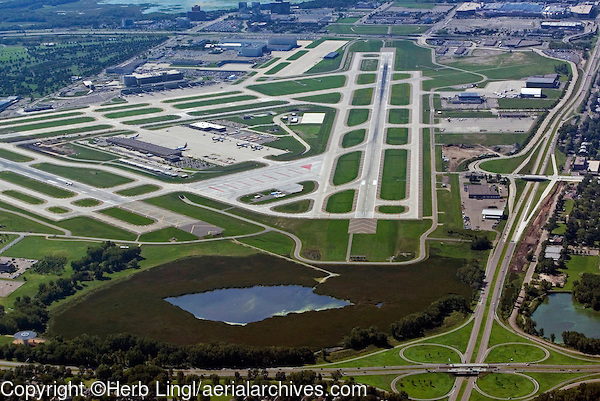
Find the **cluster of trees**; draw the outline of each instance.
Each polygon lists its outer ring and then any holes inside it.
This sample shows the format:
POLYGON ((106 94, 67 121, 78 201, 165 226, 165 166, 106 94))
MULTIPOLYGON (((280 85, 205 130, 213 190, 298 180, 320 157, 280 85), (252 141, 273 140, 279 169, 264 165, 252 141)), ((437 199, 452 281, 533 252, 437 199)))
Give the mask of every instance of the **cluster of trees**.
POLYGON ((576 387, 564 390, 555 390, 544 393, 535 398, 534 401, 591 401, 600 400, 600 383, 590 383, 588 384, 584 383, 576 387))
POLYGON ((556 64, 554 68, 555 72, 561 75, 568 75, 570 74, 570 70, 568 65, 567 63, 563 63, 558 65, 557 66, 556 64))
POLYGON ((45 305, 38 300, 34 300, 29 297, 17 298, 13 306, 13 310, 9 313, 5 311, 4 307, 0 306, 0 334, 13 334, 18 331, 28 329, 38 331, 44 331, 49 317, 45 305))
POLYGON ((31 270, 36 273, 41 274, 58 274, 62 272, 68 261, 66 256, 62 255, 57 255, 55 256, 45 256, 36 263, 31 270))
POLYGON ((33 347, 24 347, 11 344, 0 347, 0 358, 4 359, 35 362, 45 364, 79 366, 95 368, 103 364, 108 366, 119 365, 128 368, 145 364, 151 364, 164 368, 187 368, 192 367, 209 369, 226 367, 238 368, 285 366, 297 366, 315 363, 315 355, 309 348, 269 347, 258 347, 230 344, 198 344, 189 346, 172 344, 126 334, 120 334, 102 338, 86 335, 69 340, 59 338, 33 347))
POLYGON ((573 298, 578 302, 588 307, 592 307, 596 311, 600 311, 600 275, 587 273, 583 273, 581 280, 574 283, 573 292, 573 298))
POLYGON ((473 250, 480 251, 492 249, 493 245, 492 243, 487 236, 475 236, 471 243, 471 249, 473 250))
POLYGON ((71 265, 75 273, 73 277, 77 280, 83 280, 91 274, 95 279, 99 280, 103 278, 105 274, 113 273, 128 269, 135 269, 139 268, 138 262, 143 259, 141 256, 141 248, 137 247, 120 248, 111 242, 105 242, 100 247, 88 248, 86 256, 78 261, 73 261, 71 265))
POLYGON ((350 334, 343 339, 342 344, 344 348, 359 350, 364 348, 370 345, 374 345, 381 348, 389 346, 387 334, 383 332, 376 326, 371 326, 366 329, 358 327, 353 328, 350 334))
POLYGON ((396 322, 392 323, 390 330, 394 338, 398 340, 405 340, 424 336, 426 330, 430 330, 434 328, 439 327, 443 324, 444 319, 455 311, 466 313, 470 312, 469 305, 464 297, 456 295, 450 295, 431 304, 426 311, 411 314, 396 322))
POLYGON ((573 331, 566 331, 562 333, 562 338, 565 345, 573 348, 581 352, 589 354, 600 354, 600 339, 588 338, 582 333, 577 332, 573 331))
MULTIPOLYGON (((568 245, 577 245, 575 244, 594 246, 600 239, 600 227, 597 223, 600 219, 600 183, 590 175, 586 175, 577 188, 577 192, 579 196, 575 201, 573 209, 566 223, 565 239, 568 245)), ((600 120, 598 126, 599 141, 600 139, 600 120)))
POLYGON ((502 292, 502 297, 499 304, 499 311, 501 315, 504 319, 508 318, 512 312, 515 303, 518 297, 520 291, 521 285, 518 275, 514 273, 510 273, 508 278, 505 283, 504 288, 502 292))
MULTIPOLYGON (((62 278, 39 285, 37 294, 33 299, 29 297, 17 298, 12 310, 9 314, 0 308, 0 334, 12 334, 20 330, 27 330, 44 331, 48 320, 47 306, 56 301, 74 294, 81 286, 80 282, 103 279, 105 273, 114 273, 125 269, 138 268, 138 262, 143 259, 140 254, 141 249, 137 247, 123 249, 110 242, 106 242, 98 246, 88 248, 87 255, 80 260, 71 262, 71 266, 76 271, 70 279, 62 278)), ((53 262, 45 266, 56 266, 53 262)))
POLYGON ((0 94, 5 96, 18 95, 25 97, 41 96, 55 91, 71 82, 71 77, 75 75, 88 76, 98 73, 104 68, 124 61, 162 42, 167 37, 154 35, 126 37, 97 37, 91 38, 73 37, 61 39, 53 38, 48 41, 56 42, 54 46, 42 46, 43 41, 50 38, 37 39, 37 43, 21 42, 4 39, 0 44, 26 46, 26 53, 4 60, 0 65, 0 74, 3 78, 0 82, 0 94))
POLYGON ((467 284, 472 288, 476 290, 482 287, 485 279, 485 271, 481 267, 478 261, 473 259, 457 270, 457 275, 460 280, 467 284))

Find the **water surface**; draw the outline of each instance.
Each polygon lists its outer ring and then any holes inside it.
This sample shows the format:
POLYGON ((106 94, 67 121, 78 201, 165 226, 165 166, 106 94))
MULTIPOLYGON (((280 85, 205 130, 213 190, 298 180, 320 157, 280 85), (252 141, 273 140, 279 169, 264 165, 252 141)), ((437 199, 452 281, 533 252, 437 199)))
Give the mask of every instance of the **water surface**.
POLYGON ((571 293, 558 293, 548 295, 547 300, 536 309, 531 318, 537 323, 536 329, 544 328, 544 337, 549 338, 551 333, 555 334, 557 343, 562 343, 562 332, 567 331, 576 331, 585 334, 587 337, 600 338, 600 312, 595 312, 592 308, 585 309, 580 306, 574 304, 571 293))
POLYGON ((314 293, 311 287, 291 286, 258 286, 247 288, 234 288, 222 289, 206 292, 166 298, 167 302, 193 314, 198 319, 224 322, 231 324, 243 325, 248 323, 257 322, 273 316, 284 316, 291 313, 300 313, 304 312, 340 308, 351 304, 350 302, 314 293))

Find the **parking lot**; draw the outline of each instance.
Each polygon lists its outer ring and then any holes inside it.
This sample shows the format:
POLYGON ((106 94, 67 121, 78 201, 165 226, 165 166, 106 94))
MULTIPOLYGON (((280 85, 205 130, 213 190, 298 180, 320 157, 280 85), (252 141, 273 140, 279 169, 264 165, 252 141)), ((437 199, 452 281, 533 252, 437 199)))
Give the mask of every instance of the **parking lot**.
MULTIPOLYGON (((506 205, 506 201, 504 198, 508 196, 507 188, 503 185, 499 184, 491 184, 496 185, 502 198, 500 199, 470 199, 468 191, 466 189, 469 184, 469 180, 465 176, 461 176, 459 180, 464 228, 476 230, 493 230, 499 222, 496 220, 484 220, 482 216, 482 209, 504 209, 506 205)), ((484 179, 480 184, 487 185, 484 179)))

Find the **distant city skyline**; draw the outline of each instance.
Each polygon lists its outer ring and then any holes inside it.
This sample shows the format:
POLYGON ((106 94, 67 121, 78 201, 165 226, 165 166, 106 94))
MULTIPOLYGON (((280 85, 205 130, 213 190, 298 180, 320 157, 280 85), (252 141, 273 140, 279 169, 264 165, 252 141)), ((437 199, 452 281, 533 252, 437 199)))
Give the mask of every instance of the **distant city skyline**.
MULTIPOLYGON (((146 0, 105 0, 101 3, 108 4, 122 4, 145 5, 152 5, 144 10, 144 13, 160 12, 173 13, 178 13, 188 11, 195 5, 200 5, 203 10, 207 11, 211 11, 223 9, 238 9, 239 0, 161 0, 160 4, 146 0)), ((299 3, 303 0, 288 0, 292 3, 299 3)), ((261 3, 268 3, 271 1, 261 1, 261 3)), ((250 4, 252 1, 248 1, 250 4)))

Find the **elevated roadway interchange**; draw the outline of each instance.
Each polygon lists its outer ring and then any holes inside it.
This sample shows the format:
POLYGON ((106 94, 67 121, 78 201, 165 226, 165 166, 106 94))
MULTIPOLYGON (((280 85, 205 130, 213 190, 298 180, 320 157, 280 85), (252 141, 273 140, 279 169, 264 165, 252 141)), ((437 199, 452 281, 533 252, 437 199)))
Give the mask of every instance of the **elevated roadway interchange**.
MULTIPOLYGON (((278 202, 277 206, 310 198, 314 204, 309 212, 295 214, 293 217, 345 219, 359 217, 395 219, 416 219, 421 217, 420 198, 422 181, 421 156, 421 130, 427 125, 421 124, 422 108, 421 72, 411 71, 408 78, 394 80, 394 49, 384 49, 380 53, 369 52, 369 60, 378 59, 375 83, 358 85, 357 81, 366 53, 354 53, 348 70, 333 73, 346 76, 346 84, 341 88, 281 96, 263 96, 248 88, 257 78, 264 77, 264 71, 235 88, 241 92, 235 96, 258 95, 260 99, 221 104, 218 107, 237 106, 251 106, 261 110, 261 102, 284 100, 291 106, 314 103, 294 99, 301 96, 327 94, 334 91, 341 93, 341 102, 327 106, 337 110, 326 151, 320 155, 283 162, 260 158, 265 167, 206 180, 177 184, 170 183, 127 171, 108 165, 95 165, 94 168, 127 177, 135 182, 107 190, 101 190, 78 183, 71 187, 64 178, 50 173, 41 173, 32 165, 43 162, 75 167, 88 165, 31 152, 11 144, 4 145, 17 153, 25 153, 35 159, 31 162, 19 163, 2 159, 2 168, 34 178, 34 176, 67 190, 74 190, 81 194, 64 205, 70 210, 60 216, 0 193, 0 199, 54 220, 86 215, 107 220, 96 212, 108 206, 118 206, 144 197, 124 197, 113 192, 142 184, 153 184, 161 188, 152 193, 153 197, 176 191, 187 191, 257 212, 286 217, 291 215, 272 210, 273 204, 257 205, 240 202, 239 197, 304 181, 314 181, 319 184, 314 192, 278 202), (406 197, 398 201, 384 201, 379 196, 385 149, 407 149, 408 155, 406 197), (409 111, 410 121, 406 124, 389 124, 391 86, 396 83, 404 83, 410 85, 410 104, 403 108, 409 111), (339 156, 352 151, 362 151, 363 155, 358 177, 347 184, 335 186, 332 180, 339 156), (356 190, 355 204, 351 212, 334 214, 326 211, 329 195, 349 189, 356 190), (407 127, 409 134, 407 145, 386 145, 386 132, 389 127, 407 127), (366 129, 365 141, 349 149, 342 148, 342 139, 346 133, 359 129, 366 129), (355 90, 372 87, 374 94, 371 105, 357 107, 352 105, 355 90), (349 126, 347 122, 350 110, 358 108, 369 110, 370 118, 362 124, 349 126), (379 213, 376 209, 381 205, 401 205, 405 207, 405 213, 391 215, 379 213), (89 207, 78 207, 70 202, 81 197, 91 197, 102 201, 101 205, 89 207)), ((183 120, 196 120, 186 112, 210 110, 215 106, 196 107, 189 111, 175 108, 173 103, 165 102, 168 98, 160 94, 133 98, 130 103, 146 107, 157 107, 163 110, 149 117, 179 115, 183 120)), ((95 121, 78 124, 78 129, 106 123, 117 130, 144 132, 144 129, 126 123, 139 117, 108 118, 105 111, 84 110, 85 116, 93 117, 95 121)), ((49 129, 39 129, 5 134, 3 137, 11 140, 47 132, 49 129)), ((23 190, 33 196, 40 197, 51 206, 60 206, 61 201, 23 190)), ((18 127, 18 120, 12 120, 2 128, 18 127)), ((283 83, 299 77, 291 77, 276 80, 283 83)), ((314 75, 314 80, 327 76, 331 74, 314 75)), ((218 114, 206 114, 208 119, 221 116, 218 114)), ((210 89, 202 92, 210 95, 210 89)))

